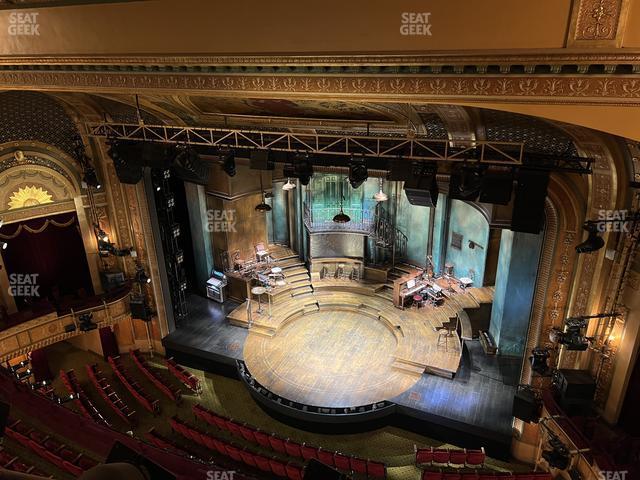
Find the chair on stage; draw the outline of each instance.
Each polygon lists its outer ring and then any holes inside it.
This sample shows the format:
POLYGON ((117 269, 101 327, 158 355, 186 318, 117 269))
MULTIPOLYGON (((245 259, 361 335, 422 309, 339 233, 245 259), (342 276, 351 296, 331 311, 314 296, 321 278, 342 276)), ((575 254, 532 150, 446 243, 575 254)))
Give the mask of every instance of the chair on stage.
POLYGON ((339 263, 336 268, 334 276, 334 278, 338 279, 342 279, 344 276, 344 270, 345 266, 343 263, 339 263))
POLYGON ((265 261, 268 263, 270 258, 268 249, 265 246, 263 242, 259 243, 255 245, 256 261, 261 262, 265 261))
POLYGON ((423 299, 422 295, 418 294, 414 294, 412 297, 413 302, 412 305, 413 308, 418 309, 422 306, 423 299))
POLYGON ((448 345, 449 331, 448 329, 444 327, 442 328, 438 328, 434 327, 434 329, 438 335, 437 347, 441 347, 439 346, 443 345, 445 346, 445 352, 448 351, 448 345))

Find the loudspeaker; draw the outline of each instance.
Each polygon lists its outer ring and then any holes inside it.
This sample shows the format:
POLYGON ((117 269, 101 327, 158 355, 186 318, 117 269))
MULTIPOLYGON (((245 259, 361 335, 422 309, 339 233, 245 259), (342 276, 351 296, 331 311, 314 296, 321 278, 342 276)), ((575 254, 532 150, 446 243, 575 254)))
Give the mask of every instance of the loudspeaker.
POLYGON ((425 173, 421 175, 413 175, 412 177, 405 181, 404 188, 405 193, 410 204, 419 206, 432 207, 436 207, 439 191, 436 179, 436 175, 433 171, 432 173, 425 173))
POLYGON ((4 402, 0 401, 0 438, 4 437, 4 433, 7 423, 9 417, 10 405, 4 402))
POLYGON ((250 169, 267 170, 274 170, 274 163, 271 157, 269 150, 251 150, 250 155, 250 169))
POLYGON ((539 234, 542 228, 544 217, 544 207, 547 194, 547 188, 549 180, 549 172, 533 170, 522 169, 519 171, 512 217, 511 230, 519 232, 539 234))
POLYGON ((561 398, 564 401, 586 403, 591 403, 595 394, 596 388, 596 382, 587 370, 559 369, 556 378, 556 385, 561 398))
POLYGON ((123 272, 100 272, 102 286, 105 291, 110 291, 119 287, 125 284, 125 278, 123 272))
POLYGON ((503 170, 491 167, 485 173, 481 182, 481 189, 479 199, 480 202, 493 204, 506 205, 510 202, 513 188, 513 173, 509 170, 503 170))
POLYGON ((303 480, 347 480, 347 476, 315 459, 311 459, 305 469, 303 480))
POLYGON ((392 181, 406 181, 413 177, 413 162, 409 160, 399 159, 394 159, 390 161, 389 170, 387 176, 387 180, 392 181))
POLYGON ((132 318, 141 320, 146 321, 150 321, 152 316, 152 312, 148 306, 144 297, 132 297, 130 300, 130 309, 132 318))
POLYGON ((512 410, 512 415, 517 418, 529 423, 533 422, 537 423, 540 417, 540 412, 541 406, 539 401, 536 397, 535 392, 529 388, 519 388, 515 392, 512 410))
POLYGON ((189 147, 178 151, 175 157, 173 167, 177 177, 182 180, 198 184, 204 185, 208 184, 210 169, 210 165, 202 160, 197 152, 189 147))

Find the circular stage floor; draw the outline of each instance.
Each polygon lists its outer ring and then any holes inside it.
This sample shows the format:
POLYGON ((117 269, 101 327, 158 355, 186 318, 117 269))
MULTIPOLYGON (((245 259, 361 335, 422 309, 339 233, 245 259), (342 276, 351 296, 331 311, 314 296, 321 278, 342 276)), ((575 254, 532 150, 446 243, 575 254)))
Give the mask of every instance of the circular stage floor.
POLYGON ((310 405, 326 407, 345 407, 358 406, 389 399, 400 394, 414 385, 420 377, 395 368, 393 365, 398 344, 396 333, 389 325, 355 310, 322 310, 292 318, 278 328, 274 335, 270 337, 256 332, 250 332, 244 347, 244 357, 247 367, 256 380, 271 391, 287 399, 310 405))

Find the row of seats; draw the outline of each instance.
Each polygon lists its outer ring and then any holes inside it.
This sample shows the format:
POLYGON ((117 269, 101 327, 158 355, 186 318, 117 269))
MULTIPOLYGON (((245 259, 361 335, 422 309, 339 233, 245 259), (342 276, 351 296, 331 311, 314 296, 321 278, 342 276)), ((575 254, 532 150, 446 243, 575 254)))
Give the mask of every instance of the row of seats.
POLYGON ((9 470, 21 473, 25 473, 48 478, 53 478, 53 476, 48 476, 34 467, 27 464, 19 457, 7 451, 4 447, 0 446, 0 467, 9 470))
POLYGON ((304 477, 304 467, 291 462, 285 463, 275 458, 269 458, 234 445, 188 425, 175 417, 170 418, 170 424, 173 430, 187 438, 208 449, 217 452, 226 457, 254 468, 291 480, 302 480, 304 477))
POLYGON ((181 365, 177 364, 173 358, 168 358, 166 362, 168 369, 172 374, 186 386, 191 390, 198 395, 202 393, 202 388, 199 379, 188 371, 184 369, 181 365))
POLYGON ((422 476, 422 480, 552 480, 552 475, 548 472, 510 473, 488 472, 489 473, 469 472, 460 473, 456 472, 423 471, 422 476))
POLYGON ((96 364, 92 365, 86 365, 87 374, 90 380, 94 385, 101 396, 113 410, 117 413, 120 418, 130 425, 135 425, 135 411, 130 409, 124 400, 122 400, 118 394, 113 388, 96 364))
POLYGON ((152 399, 148 393, 144 389, 127 371, 122 362, 119 356, 113 357, 108 357, 108 361, 113 371, 120 381, 141 405, 152 414, 155 415, 160 413, 160 403, 158 399, 152 399))
POLYGON ((132 358, 137 367, 161 392, 171 400, 179 403, 181 399, 181 392, 179 388, 173 388, 167 380, 163 378, 159 372, 148 365, 146 361, 138 349, 132 350, 129 351, 132 358))
POLYGON ((483 466, 486 459, 484 448, 478 449, 460 449, 438 448, 429 447, 423 448, 418 448, 414 446, 416 466, 420 468, 436 464, 441 465, 462 465, 470 467, 479 467, 483 466))
POLYGON ((386 478, 386 467, 384 463, 347 455, 337 452, 325 450, 321 448, 299 443, 288 439, 283 439, 274 434, 269 434, 257 428, 244 423, 238 423, 233 420, 219 415, 197 403, 192 409, 194 414, 199 418, 223 431, 227 431, 250 442, 260 446, 288 456, 307 460, 315 459, 344 471, 365 474, 370 477, 377 478, 386 478))
POLYGON ((190 451, 178 445, 172 440, 162 435, 155 430, 155 427, 152 427, 145 435, 146 439, 151 443, 157 447, 163 450, 170 451, 179 455, 197 457, 197 455, 195 455, 190 451))
POLYGON ((59 468, 76 476, 81 475, 84 471, 96 466, 98 462, 91 458, 60 442, 53 437, 19 420, 15 420, 5 430, 6 435, 16 441, 59 468))
POLYGON ((109 421, 103 416, 95 405, 85 393, 78 380, 73 369, 66 372, 63 370, 60 371, 60 377, 64 385, 70 394, 73 395, 73 401, 82 415, 100 424, 110 427, 111 425, 109 421))

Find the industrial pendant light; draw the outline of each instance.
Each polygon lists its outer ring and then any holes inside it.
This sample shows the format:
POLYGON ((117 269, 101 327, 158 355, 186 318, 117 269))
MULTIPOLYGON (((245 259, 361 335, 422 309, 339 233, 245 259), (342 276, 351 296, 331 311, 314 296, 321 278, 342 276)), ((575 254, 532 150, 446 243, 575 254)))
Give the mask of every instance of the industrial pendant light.
POLYGON ((349 216, 343 212, 343 203, 344 199, 343 190, 344 178, 341 184, 340 193, 341 197, 340 202, 340 212, 333 217, 333 222, 335 223, 342 224, 347 223, 351 220, 349 216))
POLYGON ((379 192, 375 193, 373 197, 376 202, 380 202, 387 201, 388 199, 388 195, 384 192, 383 191, 383 179, 379 177, 379 192))
POLYGON ((266 201, 265 192, 263 188, 262 177, 262 171, 260 171, 260 184, 262 196, 262 201, 257 206, 256 204, 255 210, 261 213, 266 213, 272 210, 272 207, 266 203, 266 201))
POLYGON ((288 182, 284 184, 282 188, 283 190, 288 191, 292 190, 296 188, 296 184, 291 182, 290 178, 288 176, 287 181, 288 182))

